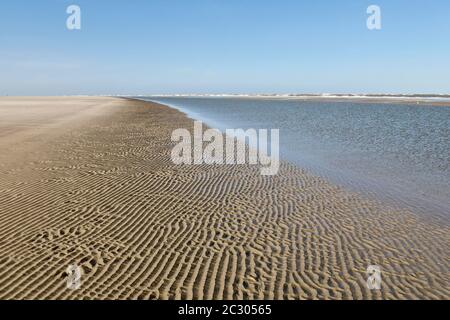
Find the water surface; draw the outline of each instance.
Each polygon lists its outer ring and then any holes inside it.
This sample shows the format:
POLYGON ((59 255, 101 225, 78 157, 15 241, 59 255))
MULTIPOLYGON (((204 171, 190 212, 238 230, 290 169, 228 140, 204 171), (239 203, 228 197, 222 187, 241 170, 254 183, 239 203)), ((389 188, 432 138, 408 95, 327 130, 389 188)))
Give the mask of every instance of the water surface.
POLYGON ((202 120, 211 127, 223 130, 227 128, 253 128, 280 129, 280 158, 296 164, 333 182, 360 193, 386 201, 393 205, 407 208, 419 213, 440 218, 448 221, 450 214, 450 107, 417 105, 408 105, 376 103, 330 102, 248 98, 206 98, 152 97, 146 99, 175 107, 194 119, 202 120))

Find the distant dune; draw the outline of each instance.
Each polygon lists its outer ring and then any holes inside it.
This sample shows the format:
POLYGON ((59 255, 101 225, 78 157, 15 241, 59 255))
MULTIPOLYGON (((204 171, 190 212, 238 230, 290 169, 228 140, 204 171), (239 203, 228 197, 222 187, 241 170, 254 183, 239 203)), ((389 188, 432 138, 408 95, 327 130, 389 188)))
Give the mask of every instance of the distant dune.
POLYGON ((258 167, 243 165, 210 166, 206 165, 176 166, 170 161, 171 133, 176 128, 193 128, 192 121, 179 112, 162 105, 126 99, 101 97, 31 98, 0 98, 0 278, 0 298, 5 299, 389 299, 449 299, 449 252, 450 234, 448 226, 420 218, 407 211, 395 210, 337 187, 284 162, 277 176, 261 176, 258 167), (82 266, 81 287, 76 291, 66 288, 66 268, 71 264, 82 266), (381 290, 368 290, 366 270, 369 265, 380 265, 382 272, 381 290))

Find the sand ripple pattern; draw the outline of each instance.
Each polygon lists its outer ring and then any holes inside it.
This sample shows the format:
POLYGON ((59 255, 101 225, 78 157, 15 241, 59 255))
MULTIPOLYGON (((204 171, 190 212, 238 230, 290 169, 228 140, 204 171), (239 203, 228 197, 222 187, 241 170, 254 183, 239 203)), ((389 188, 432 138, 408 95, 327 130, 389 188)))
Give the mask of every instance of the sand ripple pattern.
POLYGON ((283 164, 279 175, 272 177, 259 176, 259 168, 244 165, 228 166, 174 166, 170 160, 170 134, 174 128, 192 128, 192 122, 179 112, 160 105, 119 99, 94 101, 108 111, 71 125, 52 128, 50 134, 28 137, 18 145, 5 145, 0 159, 0 298, 5 299, 449 299, 449 228, 420 218, 408 211, 393 210, 332 185, 289 164, 283 164), (382 291, 367 290, 365 272, 368 265, 380 265, 382 269, 382 291), (80 265, 83 271, 81 289, 67 290, 65 269, 72 263, 80 265))

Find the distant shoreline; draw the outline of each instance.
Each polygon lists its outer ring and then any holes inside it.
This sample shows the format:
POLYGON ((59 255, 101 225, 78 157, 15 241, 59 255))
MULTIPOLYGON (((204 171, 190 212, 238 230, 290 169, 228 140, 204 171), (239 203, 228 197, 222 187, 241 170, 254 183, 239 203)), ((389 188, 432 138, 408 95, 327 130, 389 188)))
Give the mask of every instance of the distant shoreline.
POLYGON ((450 107, 450 94, 429 94, 394 95, 372 94, 363 95, 349 94, 273 94, 147 94, 132 95, 126 94, 113 94, 91 95, 83 95, 79 95, 39 96, 27 96, 5 95, 0 95, 3 98, 21 98, 25 97, 54 98, 77 98, 102 97, 125 98, 132 99, 134 98, 139 99, 144 97, 153 98, 167 98, 171 97, 176 98, 228 98, 251 99, 286 100, 311 101, 328 102, 340 102, 363 103, 397 104, 410 105, 412 104, 450 107))
POLYGON ((270 95, 258 94, 254 95, 232 94, 193 94, 177 95, 147 95, 123 96, 124 97, 168 97, 191 98, 230 98, 251 99, 284 100, 312 101, 329 102, 376 103, 389 104, 413 104, 422 105, 445 106, 450 106, 450 95, 422 95, 418 94, 414 95, 337 95, 285 95, 270 95))

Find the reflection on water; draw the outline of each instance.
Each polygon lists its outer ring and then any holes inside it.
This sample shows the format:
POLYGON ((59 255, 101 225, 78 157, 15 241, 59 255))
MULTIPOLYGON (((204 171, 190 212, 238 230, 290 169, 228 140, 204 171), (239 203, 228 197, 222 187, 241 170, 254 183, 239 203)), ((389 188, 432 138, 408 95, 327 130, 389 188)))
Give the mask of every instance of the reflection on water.
POLYGON ((280 128, 280 157, 294 163, 334 182, 362 193, 380 198, 394 204, 412 209, 416 212, 442 217, 446 221, 450 216, 450 108, 437 106, 336 102, 329 102, 235 98, 151 98, 147 99, 173 106, 188 114, 192 118, 202 120, 210 126, 223 130, 227 128, 280 128))

